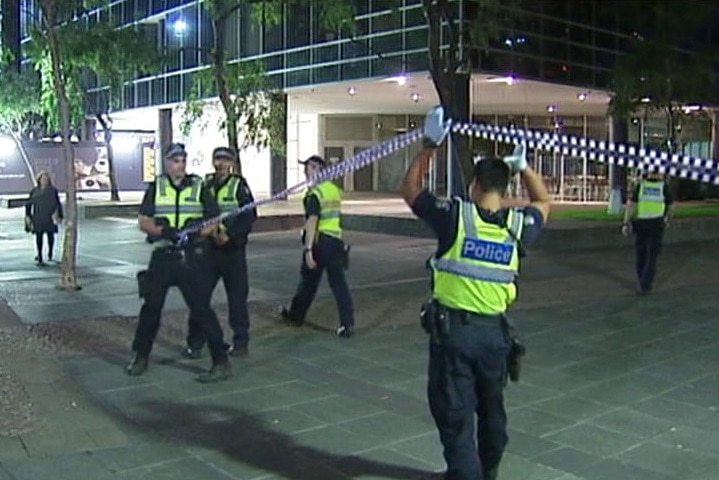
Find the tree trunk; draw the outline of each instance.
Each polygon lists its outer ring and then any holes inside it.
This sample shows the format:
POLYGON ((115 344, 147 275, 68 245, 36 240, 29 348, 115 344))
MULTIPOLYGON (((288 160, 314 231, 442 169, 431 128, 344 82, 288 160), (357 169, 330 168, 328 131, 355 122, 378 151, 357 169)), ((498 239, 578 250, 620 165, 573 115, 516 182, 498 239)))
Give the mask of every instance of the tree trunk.
POLYGON ((213 48, 211 53, 212 69, 215 81, 215 85, 226 117, 225 125, 228 142, 228 147, 232 149, 238 154, 238 158, 235 167, 235 172, 240 175, 242 174, 241 164, 239 159, 239 150, 237 116, 232 98, 226 81, 225 58, 224 44, 226 24, 225 17, 219 17, 212 20, 214 35, 213 48))
POLYGON ((105 144, 107 153, 108 169, 110 188, 110 193, 111 201, 120 201, 116 178, 116 171, 114 157, 114 151, 112 145, 112 128, 110 125, 101 114, 96 114, 97 119, 103 128, 105 144))
POLYGON ((46 22, 48 44, 52 61, 53 81, 57 97, 62 139, 62 147, 67 181, 65 213, 65 226, 60 281, 58 288, 70 291, 81 289, 77 282, 76 273, 77 221, 76 187, 73 148, 70 138, 70 108, 67 96, 62 68, 62 60, 59 41, 54 23, 54 7, 53 2, 46 2, 42 5, 46 22))

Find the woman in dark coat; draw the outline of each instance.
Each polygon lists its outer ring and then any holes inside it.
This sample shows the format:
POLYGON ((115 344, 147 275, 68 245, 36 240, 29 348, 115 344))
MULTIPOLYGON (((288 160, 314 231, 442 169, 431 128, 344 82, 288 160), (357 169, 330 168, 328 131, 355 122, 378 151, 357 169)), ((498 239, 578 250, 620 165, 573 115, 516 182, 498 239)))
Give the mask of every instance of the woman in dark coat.
POLYGON ((26 206, 25 229, 35 233, 37 253, 35 260, 38 264, 43 265, 43 236, 46 235, 48 247, 47 256, 48 261, 52 261, 55 236, 58 230, 56 222, 63 220, 63 211, 57 190, 52 184, 48 172, 40 172, 37 177, 37 185, 32 190, 26 206))

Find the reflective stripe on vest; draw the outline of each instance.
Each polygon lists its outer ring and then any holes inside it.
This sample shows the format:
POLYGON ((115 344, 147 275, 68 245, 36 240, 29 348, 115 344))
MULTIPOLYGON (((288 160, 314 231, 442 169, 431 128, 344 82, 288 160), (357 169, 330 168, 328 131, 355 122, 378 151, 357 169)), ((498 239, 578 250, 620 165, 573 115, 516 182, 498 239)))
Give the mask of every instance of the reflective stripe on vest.
POLYGON ((235 176, 231 176, 227 182, 218 190, 215 193, 216 199, 222 213, 229 213, 235 211, 239 206, 237 199, 237 190, 240 184, 239 178, 235 176))
MULTIPOLYGON (((516 243, 506 228, 482 220, 476 210, 476 206, 470 202, 458 202, 460 211, 457 232, 453 245, 441 258, 433 258, 431 264, 433 271, 434 295, 440 303, 448 307, 481 314, 492 314, 504 312, 516 297, 516 287, 514 283, 519 267, 519 257, 516 243)), ((510 229, 519 239, 523 226, 523 214, 511 208, 507 219, 510 229)))
POLYGON ((664 216, 665 210, 664 182, 660 181, 652 181, 642 180, 640 184, 639 192, 637 200, 637 219, 646 219, 659 218, 664 216))
POLYGON ((203 215, 203 207, 200 200, 200 195, 202 187, 202 180, 198 177, 192 177, 192 182, 190 186, 184 188, 179 192, 171 185, 169 177, 163 175, 156 178, 155 203, 155 213, 154 217, 157 219, 165 219, 170 227, 177 228, 184 228, 190 220, 202 219, 203 215))
POLYGON ((309 190, 306 195, 315 195, 320 203, 320 213, 317 230, 320 233, 342 239, 341 216, 341 190, 334 182, 326 181, 309 190))

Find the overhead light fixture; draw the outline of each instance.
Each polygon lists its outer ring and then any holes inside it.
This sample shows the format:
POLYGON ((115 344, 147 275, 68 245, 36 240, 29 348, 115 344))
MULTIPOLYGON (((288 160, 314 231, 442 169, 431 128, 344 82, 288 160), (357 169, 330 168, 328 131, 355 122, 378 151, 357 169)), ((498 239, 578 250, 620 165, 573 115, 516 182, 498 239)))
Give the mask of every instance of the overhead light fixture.
POLYGON ((408 79, 406 75, 404 74, 398 74, 400 75, 393 76, 386 79, 384 79, 384 81, 397 83, 398 85, 402 86, 406 85, 408 79))
POLYGON ((650 97, 644 97, 639 100, 643 103, 649 103, 651 101, 650 97))
POLYGON ((187 22, 183 19, 182 18, 175 20, 172 24, 172 28, 176 36, 182 36, 186 33, 188 29, 188 25, 187 22))
POLYGON ((582 92, 577 95, 577 99, 581 102, 585 101, 588 97, 590 95, 586 92, 582 92))
POLYGON ((547 108, 547 112, 552 113, 557 111, 558 109, 559 108, 555 105, 548 105, 547 108))
POLYGON ((352 87, 348 88, 347 92, 350 96, 354 96, 357 92, 357 89, 355 87, 352 87))
POLYGON ((486 80, 486 83, 504 83, 507 85, 512 85, 518 81, 517 77, 514 75, 510 75, 508 76, 500 77, 496 77, 490 78, 486 80))
POLYGON ((703 106, 701 105, 687 105, 682 107, 682 109, 683 113, 687 114, 703 110, 703 106))
POLYGON ((418 103, 421 97, 419 93, 415 92, 413 92, 410 97, 414 103, 418 103))

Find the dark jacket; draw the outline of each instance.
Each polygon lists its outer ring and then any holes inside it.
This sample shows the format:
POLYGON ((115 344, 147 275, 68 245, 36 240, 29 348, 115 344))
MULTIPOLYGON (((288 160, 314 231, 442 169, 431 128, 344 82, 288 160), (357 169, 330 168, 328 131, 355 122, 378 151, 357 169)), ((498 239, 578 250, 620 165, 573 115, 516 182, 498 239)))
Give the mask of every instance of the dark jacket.
POLYGON ((44 232, 54 233, 58 230, 53 220, 53 214, 57 213, 59 219, 63 219, 63 211, 58 192, 54 186, 51 185, 43 189, 37 187, 33 188, 25 207, 27 216, 31 218, 33 231, 37 233, 44 232))

